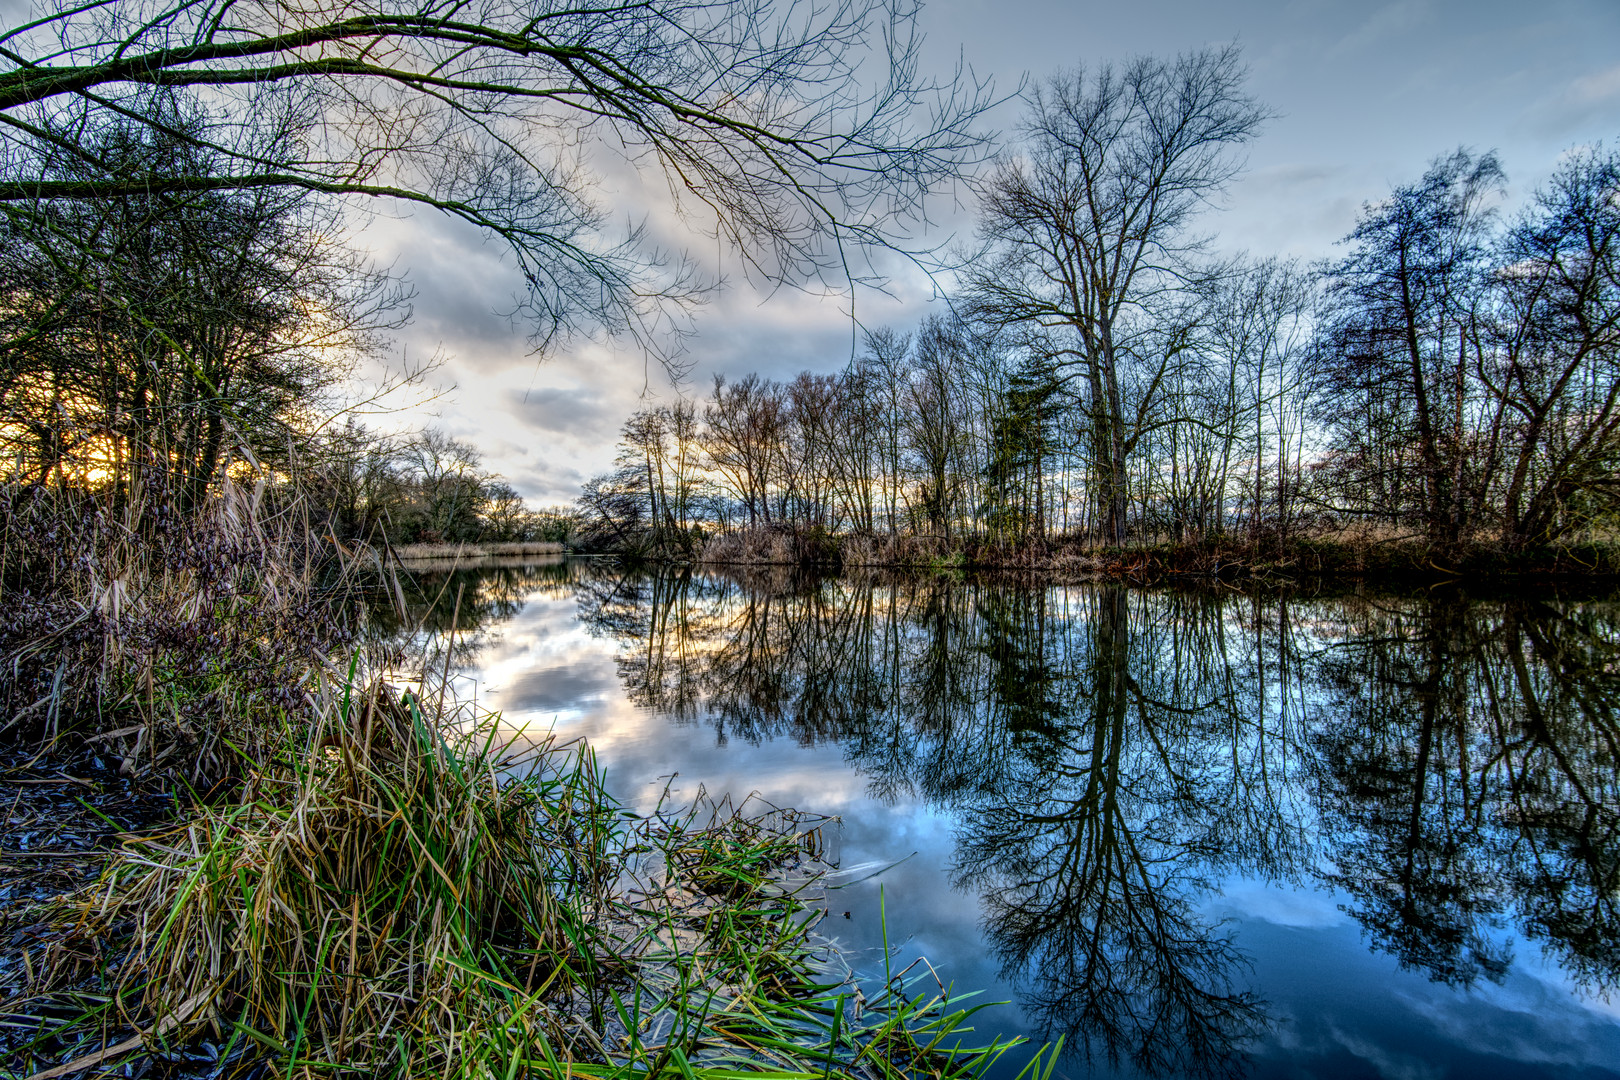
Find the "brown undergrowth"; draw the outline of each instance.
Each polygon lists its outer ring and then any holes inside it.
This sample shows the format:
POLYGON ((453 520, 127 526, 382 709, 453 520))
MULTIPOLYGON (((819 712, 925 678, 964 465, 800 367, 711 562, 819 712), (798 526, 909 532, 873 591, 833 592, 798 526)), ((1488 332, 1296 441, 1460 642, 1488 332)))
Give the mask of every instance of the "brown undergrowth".
POLYGON ((1620 577, 1620 544, 1593 539, 1514 550, 1486 536, 1454 545, 1434 545, 1415 535, 1390 529, 1316 529, 1300 533, 1218 536, 1178 542, 1150 539, 1111 546, 1072 536, 1010 544, 963 536, 832 534, 820 529, 757 527, 716 534, 703 548, 698 561, 709 566, 800 566, 842 570, 869 568, 989 571, 1047 575, 1057 580, 1111 578, 1146 584, 1179 579, 1289 581, 1335 579, 1424 583, 1461 578, 1493 580, 1620 577))
POLYGON ((286 723, 311 720, 310 679, 356 632, 347 604, 349 574, 341 547, 324 541, 300 518, 297 501, 277 497, 262 483, 226 483, 202 505, 188 507, 156 469, 117 491, 14 485, 0 488, 0 744, 70 765, 92 756, 108 760, 122 776, 206 787, 252 763, 286 723))

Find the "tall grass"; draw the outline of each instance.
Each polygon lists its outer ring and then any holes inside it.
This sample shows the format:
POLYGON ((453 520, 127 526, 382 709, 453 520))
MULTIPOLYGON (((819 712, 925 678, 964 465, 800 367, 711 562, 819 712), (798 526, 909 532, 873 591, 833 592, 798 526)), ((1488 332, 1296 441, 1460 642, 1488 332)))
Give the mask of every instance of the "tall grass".
POLYGON ((330 692, 319 721, 247 782, 230 804, 204 807, 160 833, 127 840, 96 885, 33 912, 42 943, 33 948, 30 1016, 64 1016, 15 1049, 12 1067, 84 1068, 131 1054, 161 1056, 202 1041, 230 1060, 270 1060, 283 1075, 682 1077, 686 1080, 934 1077, 978 1074, 1008 1047, 968 1043, 970 1008, 895 974, 868 996, 829 972, 812 929, 820 913, 811 873, 820 845, 818 823, 788 812, 742 813, 721 802, 635 819, 609 799, 587 748, 552 744, 513 759, 492 717, 471 721, 434 714, 432 699, 397 694, 377 683, 330 692))
POLYGON ((943 1077, 982 1073, 1007 1047, 970 1041, 971 1006, 904 972, 858 991, 816 941, 818 822, 787 812, 743 813, 722 800, 637 819, 610 800, 587 747, 547 743, 515 755, 495 717, 465 714, 445 693, 400 693, 369 674, 348 611, 358 559, 301 523, 294 494, 228 482, 202 506, 181 507, 154 469, 136 486, 104 491, 1 487, 0 594, 0 741, 31 754, 111 753, 127 777, 166 786, 190 805, 157 831, 124 837, 91 885, 0 913, 0 926, 21 953, 0 1007, 0 1073, 44 1079, 92 1070, 138 1069, 137 1058, 211 1061, 208 1072, 301 1076, 678 1078, 686 1080, 943 1077))

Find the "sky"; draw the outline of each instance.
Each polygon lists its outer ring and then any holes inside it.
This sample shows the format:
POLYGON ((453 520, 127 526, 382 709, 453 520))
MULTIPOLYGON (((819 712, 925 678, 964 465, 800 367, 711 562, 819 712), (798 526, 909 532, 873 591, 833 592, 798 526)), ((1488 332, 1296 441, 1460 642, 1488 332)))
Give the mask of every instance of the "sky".
MULTIPOLYGON (((927 0, 920 13, 925 73, 947 77, 959 59, 1004 95, 1062 69, 1238 42, 1250 68, 1248 90, 1277 114, 1249 149, 1247 170, 1227 193, 1225 208, 1199 224, 1224 250, 1315 259, 1331 256, 1363 204, 1420 175, 1429 159, 1460 146, 1497 150, 1510 179, 1509 204, 1526 199, 1572 145, 1620 140, 1620 1, 1608 0, 1399 0, 1365 3, 1336 0, 1137 0, 1133 3, 1048 0, 927 0)), ((702 234, 682 234, 664 214, 654 221, 663 240, 730 278, 730 287, 697 313, 686 354, 692 370, 679 386, 631 343, 576 342, 536 358, 521 327, 504 316, 521 284, 509 259, 476 231, 426 212, 374 218, 355 237, 375 259, 407 277, 417 291, 414 322, 398 337, 396 357, 442 356, 431 378, 432 400, 395 398, 404 412, 372 421, 389 427, 432 422, 480 447, 487 463, 535 503, 571 502, 584 479, 609 467, 618 429, 633 410, 654 399, 706 394, 714 374, 790 377, 800 370, 833 372, 849 362, 863 327, 911 328, 930 312, 934 286, 919 270, 897 262, 886 294, 864 288, 851 297, 755 288, 702 234)), ((601 198, 620 221, 656 213, 652 191, 661 184, 604 155, 601 198)), ((928 244, 972 240, 972 206, 945 200, 928 244)), ((1011 98, 984 119, 1006 152, 1016 150, 1021 103, 1011 98)), ((12 22, 27 0, 0 0, 0 21, 12 22)))
MULTIPOLYGON (((1142 0, 1130 4, 1027 0, 930 0, 921 12, 925 66, 947 75, 959 58, 1004 95, 1062 69, 1238 42, 1250 67, 1249 90, 1277 114, 1249 149, 1247 170, 1228 191, 1225 207, 1200 224, 1224 249, 1314 259, 1330 256, 1363 204, 1420 175, 1429 160, 1458 146, 1497 150, 1509 175, 1509 204, 1527 198, 1571 146, 1620 138, 1620 4, 1612 0, 1397 0, 1387 3, 1142 0)), ((931 283, 913 268, 898 265, 887 295, 866 288, 850 296, 825 297, 790 289, 765 292, 739 279, 698 313, 687 353, 693 370, 679 387, 632 345, 574 344, 541 359, 529 354, 521 329, 497 312, 517 287, 509 262, 472 231, 421 215, 374 222, 361 241, 410 277, 418 292, 415 321, 401 339, 413 356, 442 351, 446 359, 435 375, 442 397, 410 412, 480 446, 487 462, 535 503, 571 502, 582 480, 609 467, 619 425, 647 401, 707 392, 713 373, 790 377, 800 370, 835 371, 849 361, 861 327, 912 327, 930 312, 931 283)), ((931 242, 972 239, 972 207, 946 204, 931 242)), ((609 178, 605 197, 628 217, 644 209, 635 177, 609 178)), ((986 118, 1007 151, 1015 149, 1021 104, 1011 99, 986 118)), ((693 253, 712 251, 713 242, 691 235, 693 253)))

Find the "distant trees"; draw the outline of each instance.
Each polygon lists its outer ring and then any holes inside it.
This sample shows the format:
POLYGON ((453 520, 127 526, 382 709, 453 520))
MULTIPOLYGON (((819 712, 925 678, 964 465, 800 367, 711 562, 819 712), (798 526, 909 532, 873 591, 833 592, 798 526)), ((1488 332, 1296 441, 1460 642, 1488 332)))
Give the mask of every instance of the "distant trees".
POLYGON ((1237 259, 1207 278, 1199 285, 1198 328, 1187 357, 1169 377, 1153 451, 1168 458, 1169 480, 1166 501, 1174 532, 1201 535, 1239 528, 1286 537, 1299 513, 1305 481, 1305 446, 1312 433, 1307 414, 1309 399, 1305 381, 1318 291, 1311 274, 1296 263, 1275 259, 1237 259))
POLYGON ((913 336, 880 329, 867 336, 865 353, 837 375, 800 374, 785 384, 750 374, 734 381, 718 377, 700 411, 690 402, 639 410, 623 427, 616 470, 591 481, 581 507, 600 522, 602 533, 647 529, 654 545, 666 549, 689 542, 692 525, 809 528, 870 534, 925 531, 948 538, 966 525, 971 532, 986 511, 983 467, 993 435, 981 423, 994 415, 975 411, 979 381, 988 367, 996 380, 1007 358, 957 324, 935 318, 913 336), (678 511, 669 492, 684 492, 678 511))
POLYGON ((1044 541, 1048 531, 1047 480, 1050 461, 1058 451, 1056 425, 1062 414, 1060 384, 1051 368, 1036 358, 1027 356, 1009 373, 1006 389, 994 412, 988 459, 982 469, 985 483, 982 512, 992 536, 1019 539, 1029 535, 1044 541))
POLYGON ((324 432, 295 464, 297 484, 314 518, 339 539, 357 539, 375 543, 493 542, 566 539, 567 527, 530 508, 513 485, 484 469, 478 449, 434 427, 395 436, 374 432, 352 421, 324 432))
POLYGON ((703 469, 700 427, 694 403, 685 400, 636 411, 623 425, 613 471, 588 480, 578 504, 585 517, 582 541, 588 546, 608 545, 632 551, 645 547, 662 554, 689 555, 701 535, 694 532, 700 521, 709 520, 714 504, 715 483, 703 469))
MULTIPOLYGON (((1284 545, 1303 529, 1365 521, 1418 537, 1440 554, 1485 541, 1512 552, 1620 523, 1620 155, 1600 148, 1569 153, 1542 192, 1504 221, 1497 203, 1505 180, 1498 161, 1463 150, 1438 158, 1417 182, 1365 207, 1341 258, 1312 268, 1272 257, 1195 261, 1183 227, 1196 199, 1231 165, 1222 133, 1248 131, 1259 115, 1232 84, 1230 52, 1137 67, 1133 78, 1216 102, 1195 115, 1213 120, 1179 180, 1133 205, 1164 229, 1138 234, 1134 269, 1105 280, 1078 127, 1056 138, 1058 106, 1047 104, 1032 160, 998 172, 986 193, 993 258, 964 278, 969 290, 953 318, 930 316, 911 334, 880 327, 868 333, 860 356, 836 376, 804 373, 784 385, 753 375, 718 381, 695 426, 693 468, 717 484, 707 522, 1039 546, 1059 537, 1284 545)), ((1049 86, 1067 117, 1091 99, 1068 84, 1049 86)), ((1089 117, 1115 99, 1111 72, 1099 74, 1089 117)), ((1137 191, 1123 176, 1108 191, 1137 191)))
MULTIPOLYGON (((780 385, 751 374, 730 385, 717 375, 709 404, 705 408, 705 449, 724 489, 747 515, 748 524, 772 524, 773 491, 783 512, 790 501, 783 485, 788 423, 786 395, 780 385)), ((784 517, 779 510, 776 519, 784 517)))

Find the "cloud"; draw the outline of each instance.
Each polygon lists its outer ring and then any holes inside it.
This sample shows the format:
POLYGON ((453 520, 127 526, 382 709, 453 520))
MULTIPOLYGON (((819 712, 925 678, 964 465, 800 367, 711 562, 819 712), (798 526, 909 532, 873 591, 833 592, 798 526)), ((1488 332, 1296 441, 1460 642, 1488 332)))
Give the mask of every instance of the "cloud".
POLYGON ((1385 190, 1382 177, 1369 174, 1364 164, 1351 165, 1337 162, 1285 160, 1258 168, 1242 178, 1231 193, 1228 211, 1209 222, 1219 229, 1218 246, 1228 250, 1245 249, 1257 256, 1276 254, 1313 260, 1331 252, 1334 243, 1352 228, 1363 201, 1385 190))
POLYGON ((1609 126, 1620 104, 1620 63, 1605 68, 1586 72, 1568 80, 1555 92, 1533 106, 1516 122, 1515 127, 1520 134, 1565 139, 1571 133, 1609 126))
POLYGON ((588 388, 539 387, 523 391, 511 391, 508 398, 509 409, 528 427, 545 432, 570 435, 599 434, 604 430, 610 430, 620 417, 604 403, 602 392, 588 388))
MULTIPOLYGON (((1506 0, 1381 0, 1365 7, 1326 0, 1241 0, 1221 5, 1179 0, 1101 8, 1052 0, 937 0, 924 12, 925 60, 946 78, 962 48, 969 63, 1010 91, 1026 70, 1038 77, 1083 58, 1089 63, 1240 40, 1255 65, 1251 90, 1284 114, 1251 149, 1253 169, 1231 192, 1228 212, 1201 220, 1222 249, 1313 258, 1332 255, 1365 201, 1386 195, 1391 183, 1414 178, 1433 154, 1459 144, 1497 148, 1526 191, 1543 178, 1557 145, 1619 135, 1620 71, 1611 48, 1620 8, 1613 0, 1573 0, 1527 5, 1506 0)), ((428 212, 372 220, 361 239, 414 281, 417 321, 401 336, 415 356, 443 348, 450 357, 442 377, 458 389, 433 406, 440 423, 486 450, 486 462, 532 497, 564 498, 564 488, 610 467, 619 424, 651 394, 666 400, 681 392, 703 398, 714 373, 788 379, 800 370, 835 371, 858 349, 861 327, 912 327, 933 308, 926 278, 898 256, 879 260, 893 278, 894 299, 860 289, 851 317, 849 297, 756 287, 735 255, 714 241, 710 217, 692 203, 677 214, 660 170, 604 144, 584 148, 598 177, 592 191, 617 228, 644 224, 650 245, 692 258, 704 276, 729 283, 695 314, 686 355, 692 370, 679 390, 630 342, 579 340, 559 345, 543 362, 529 351, 525 328, 504 317, 523 281, 499 245, 469 226, 428 212)), ((922 246, 945 242, 948 229, 971 240, 971 198, 956 207, 945 197, 936 206, 938 229, 919 238, 922 246)), ((1008 150, 1016 149, 1019 102, 1010 100, 984 122, 1009 131, 1008 150)), ((17 9, 18 0, 0 0, 0 11, 17 9)))
POLYGON ((1219 895, 1211 897, 1206 906, 1206 913, 1218 918, 1231 915, 1260 920, 1280 926, 1302 928, 1316 928, 1336 926, 1345 923, 1348 918, 1332 898, 1321 893, 1273 886, 1261 880, 1235 879, 1224 884, 1219 895))
POLYGON ((1586 104, 1607 104, 1620 100, 1620 63, 1606 70, 1578 77, 1571 83, 1567 93, 1567 98, 1586 104))
POLYGON ((1353 30, 1338 41, 1329 51, 1329 55, 1360 51, 1393 39, 1399 39, 1432 18, 1434 14, 1432 4, 1425 0, 1397 0, 1373 11, 1353 30))
POLYGON ((573 665, 530 669, 522 672, 506 685, 497 689, 496 699, 504 710, 540 713, 574 711, 620 690, 618 680, 611 670, 598 667, 573 665))
POLYGON ((570 504, 579 494, 586 477, 579 469, 542 460, 530 468, 512 470, 502 474, 505 478, 527 496, 533 505, 546 505, 560 503, 570 504))
POLYGON ((1445 1074, 1441 1069, 1407 1054, 1395 1051, 1375 1039, 1356 1033, 1333 1029, 1332 1035, 1339 1045, 1355 1059, 1366 1063, 1374 1074, 1386 1080, 1439 1080, 1445 1074))

